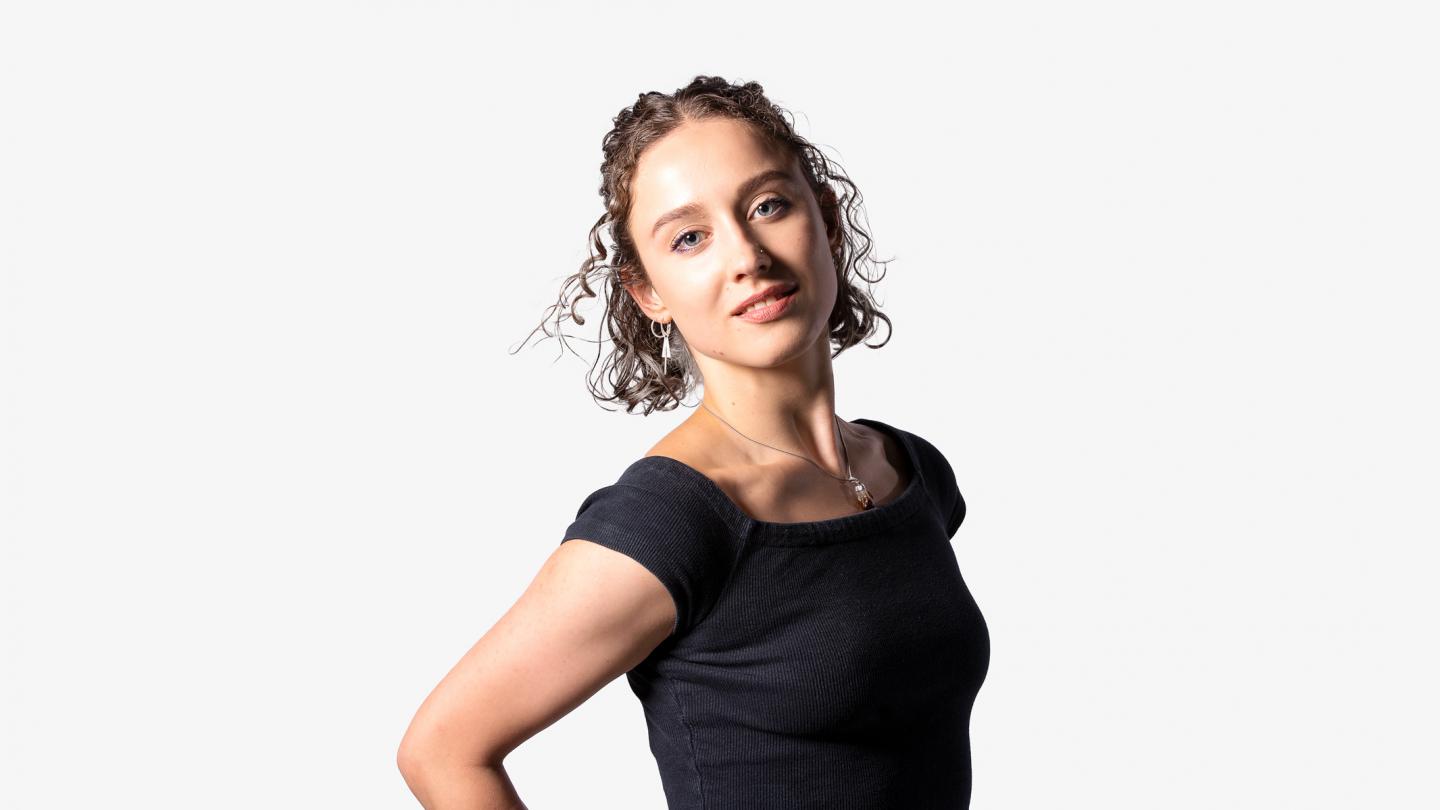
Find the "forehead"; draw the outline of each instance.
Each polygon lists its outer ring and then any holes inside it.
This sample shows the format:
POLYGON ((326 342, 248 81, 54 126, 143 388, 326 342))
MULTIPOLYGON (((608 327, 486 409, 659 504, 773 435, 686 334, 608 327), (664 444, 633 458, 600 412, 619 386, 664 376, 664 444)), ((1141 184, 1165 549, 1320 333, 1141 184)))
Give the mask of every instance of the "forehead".
POLYGON ((632 179, 632 213, 640 223, 641 217, 707 198, 725 199, 729 192, 750 177, 766 169, 779 168, 794 173, 795 160, 782 145, 771 143, 757 135, 743 122, 726 118, 688 121, 648 147, 641 155, 632 179))

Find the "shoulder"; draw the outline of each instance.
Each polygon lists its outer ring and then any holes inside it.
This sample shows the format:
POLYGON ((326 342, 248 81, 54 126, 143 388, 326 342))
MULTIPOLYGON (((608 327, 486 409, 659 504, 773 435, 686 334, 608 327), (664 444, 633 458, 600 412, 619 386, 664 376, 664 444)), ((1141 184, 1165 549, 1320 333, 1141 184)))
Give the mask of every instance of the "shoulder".
POLYGON ((908 430, 904 432, 915 449, 918 457, 928 472, 933 472, 941 478, 949 479, 949 483, 954 483, 953 468, 946 454, 933 442, 925 435, 908 430))
MULTIPOLYGON (((893 428, 914 450, 926 488, 940 513, 949 535, 953 536, 964 517, 966 506, 964 498, 960 491, 952 463, 940 447, 923 433, 896 427, 880 422, 884 426, 893 428)), ((873 423, 879 420, 865 420, 873 423)))
POLYGON ((626 524, 640 531, 677 537, 724 532, 729 528, 703 488, 698 486, 689 467, 673 458, 647 455, 630 463, 614 481, 591 492, 581 503, 576 515, 600 516, 609 521, 626 524))
MULTIPOLYGON (((733 459, 727 459, 715 451, 729 437, 721 436, 687 420, 658 441, 626 472, 634 478, 655 480, 657 488, 669 491, 683 490, 690 497, 710 504, 712 510, 721 520, 732 521, 740 517, 735 505, 761 502, 765 493, 778 490, 780 484, 765 467, 753 465, 736 465, 733 459)), ((743 525, 731 527, 738 531, 743 530, 743 525)))
POLYGON ((579 538, 627 555, 647 568, 670 591, 676 606, 676 621, 672 633, 683 633, 706 616, 733 569, 739 549, 739 540, 703 491, 686 477, 673 460, 646 456, 631 463, 614 482, 598 488, 582 500, 560 543, 579 538))
POLYGON ((852 424, 859 425, 872 434, 877 444, 883 441, 888 443, 892 436, 903 444, 913 449, 915 458, 921 466, 920 472, 928 484, 945 483, 944 479, 949 479, 949 483, 953 484, 953 474, 948 460, 938 447, 922 434, 873 418, 852 419, 852 424))
POLYGON ((581 506, 581 513, 596 507, 611 514, 615 518, 679 534, 711 533, 725 528, 722 511, 718 509, 701 470, 707 469, 709 462, 708 448, 714 444, 687 419, 665 435, 640 457, 629 463, 614 482, 593 492, 581 506))

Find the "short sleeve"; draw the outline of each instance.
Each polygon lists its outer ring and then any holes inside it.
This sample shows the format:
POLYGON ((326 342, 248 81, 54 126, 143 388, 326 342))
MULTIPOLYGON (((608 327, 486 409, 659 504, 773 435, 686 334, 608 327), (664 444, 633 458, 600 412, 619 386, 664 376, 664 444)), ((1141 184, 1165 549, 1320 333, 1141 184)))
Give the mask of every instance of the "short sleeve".
POLYGON ((683 481, 667 478, 651 467, 637 462, 615 483, 596 490, 584 499, 561 541, 585 539, 629 556, 650 571, 667 588, 675 605, 676 618, 670 636, 683 635, 700 622, 714 606, 734 566, 736 548, 727 526, 704 498, 688 490, 683 481))
POLYGON ((909 433, 925 466, 923 471, 938 510, 944 521, 947 534, 952 539, 964 519, 966 512, 966 503, 959 489, 952 466, 943 453, 929 441, 913 433, 909 433))

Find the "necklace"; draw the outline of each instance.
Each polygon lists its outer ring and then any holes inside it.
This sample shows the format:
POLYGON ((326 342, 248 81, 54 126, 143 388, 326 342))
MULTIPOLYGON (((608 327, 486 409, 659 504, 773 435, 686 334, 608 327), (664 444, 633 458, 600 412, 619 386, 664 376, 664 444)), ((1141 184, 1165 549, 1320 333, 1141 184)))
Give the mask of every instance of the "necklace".
POLYGON ((848 458, 848 451, 845 446, 843 432, 839 430, 838 417, 832 415, 836 422, 837 433, 839 437, 846 466, 846 476, 842 478, 831 474, 817 463, 805 456, 765 444, 746 435, 722 418, 702 402, 699 403, 708 411, 737 434, 751 441, 781 452, 806 460, 826 475, 835 479, 845 481, 853 487, 853 493, 860 507, 867 510, 874 508, 875 504, 865 485, 853 475, 848 458))

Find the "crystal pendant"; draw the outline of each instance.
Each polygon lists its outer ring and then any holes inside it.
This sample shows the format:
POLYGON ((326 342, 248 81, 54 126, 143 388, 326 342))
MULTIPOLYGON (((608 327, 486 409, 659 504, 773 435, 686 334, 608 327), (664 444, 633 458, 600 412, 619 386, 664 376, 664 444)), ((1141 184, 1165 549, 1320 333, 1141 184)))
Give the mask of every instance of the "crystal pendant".
POLYGON ((864 509, 870 509, 874 507, 873 500, 864 484, 852 477, 849 482, 853 485, 855 496, 860 506, 864 509))

